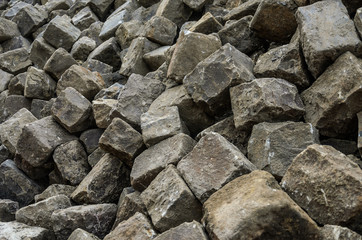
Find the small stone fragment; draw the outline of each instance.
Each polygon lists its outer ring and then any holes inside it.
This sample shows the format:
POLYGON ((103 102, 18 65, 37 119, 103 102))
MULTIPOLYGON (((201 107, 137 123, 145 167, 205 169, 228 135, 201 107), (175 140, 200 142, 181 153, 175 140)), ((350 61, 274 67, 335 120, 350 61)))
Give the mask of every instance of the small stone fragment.
POLYGON ((150 69, 156 71, 166 60, 166 56, 168 49, 169 51, 170 46, 164 46, 154 50, 143 55, 143 59, 150 69))
POLYGON ((170 239, 187 240, 208 240, 208 238, 203 227, 200 223, 196 221, 191 221, 193 222, 186 222, 174 228, 172 228, 156 237, 155 240, 166 240, 170 239))
POLYGON ((129 47, 133 39, 134 39, 143 35, 143 30, 144 24, 140 21, 135 20, 131 20, 126 22, 121 23, 115 33, 115 36, 118 43, 122 49, 125 49, 129 47))
POLYGON ((49 75, 45 73, 45 71, 38 69, 34 67, 30 67, 27 72, 27 73, 24 90, 24 96, 28 98, 33 98, 47 100, 51 99, 55 94, 55 89, 57 84, 49 75))
POLYGON ((10 222, 15 220, 15 214, 16 212, 19 208, 19 203, 11 200, 9 199, 1 199, 0 202, 0 222, 10 222))
POLYGON ((9 94, 12 95, 24 95, 25 82, 26 80, 27 72, 25 72, 17 75, 11 79, 8 86, 9 94))
POLYGON ((360 37, 362 38, 362 7, 358 9, 357 10, 357 11, 354 18, 354 23, 358 32, 360 37))
POLYGON ((60 79, 63 73, 69 68, 73 65, 77 65, 77 63, 74 59, 66 50, 62 48, 58 48, 51 56, 45 64, 43 69, 47 72, 56 80, 60 79))
POLYGON ((75 190, 75 187, 74 186, 59 184, 52 184, 41 193, 35 196, 34 198, 35 202, 38 202, 46 199, 52 197, 59 195, 64 195, 68 197, 70 197, 71 193, 75 190))

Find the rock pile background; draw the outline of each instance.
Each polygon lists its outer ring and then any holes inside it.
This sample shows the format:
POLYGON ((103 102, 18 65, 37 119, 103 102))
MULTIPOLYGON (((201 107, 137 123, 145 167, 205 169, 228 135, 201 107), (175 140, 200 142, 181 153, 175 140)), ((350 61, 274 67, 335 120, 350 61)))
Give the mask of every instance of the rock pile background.
POLYGON ((186 240, 225 239, 362 239, 362 12, 362 1, 358 0, 41 0, 0 0, 0 239, 42 239, 76 240, 103 239, 107 240, 126 239, 186 240))

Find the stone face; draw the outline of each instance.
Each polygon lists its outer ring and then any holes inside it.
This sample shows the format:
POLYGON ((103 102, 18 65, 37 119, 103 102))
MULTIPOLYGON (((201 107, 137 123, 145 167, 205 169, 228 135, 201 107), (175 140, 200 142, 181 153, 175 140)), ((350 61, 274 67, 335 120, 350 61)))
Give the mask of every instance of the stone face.
POLYGON ((0 69, 0 92, 1 92, 5 91, 8 87, 10 80, 15 76, 11 74, 4 71, 0 69))
POLYGON ((143 29, 144 25, 142 22, 135 20, 131 20, 126 22, 121 23, 115 33, 115 36, 118 43, 121 47, 123 49, 125 49, 129 47, 133 39, 134 39, 142 35, 143 35, 143 29))
POLYGON ((362 38, 362 8, 359 8, 356 13, 354 19, 354 23, 358 32, 360 37, 362 38))
POLYGON ((104 20, 107 13, 108 13, 112 6, 113 2, 113 0, 90 0, 90 4, 89 4, 91 8, 95 13, 101 20, 104 20))
POLYGON ((221 48, 199 63, 196 66, 192 72, 185 76, 183 83, 188 93, 193 99, 195 103, 204 107, 206 111, 216 115, 221 115, 231 108, 230 103, 230 97, 229 88, 237 85, 241 83, 250 82, 255 78, 252 71, 254 65, 252 60, 246 55, 240 52, 230 44, 226 44, 221 48))
POLYGON ((29 50, 31 44, 28 39, 22 36, 17 36, 3 43, 2 46, 4 52, 20 48, 25 48, 29 50))
POLYGON ((93 59, 98 60, 112 66, 115 69, 119 69, 121 65, 121 60, 120 53, 121 51, 119 47, 115 38, 113 37, 104 42, 89 54, 88 59, 88 60, 93 59))
POLYGON ((53 184, 46 188, 41 194, 35 195, 34 199, 36 203, 37 202, 38 202, 46 199, 52 197, 59 195, 64 195, 68 197, 70 197, 71 193, 75 190, 75 187, 74 186, 58 184, 53 184))
POLYGON ((182 223, 187 221, 200 220, 201 216, 201 205, 187 186, 180 176, 177 170, 173 165, 169 165, 166 169, 161 172, 151 183, 146 190, 141 193, 141 197, 145 205, 152 220, 152 222, 156 229, 161 232, 165 231, 182 223))
POLYGON ((108 39, 111 37, 113 37, 116 31, 120 24, 129 20, 130 18, 130 10, 132 11, 133 9, 124 9, 120 8, 110 15, 104 23, 100 33, 100 38, 104 40, 108 39))
POLYGON ((49 230, 39 227, 32 227, 22 223, 19 223, 14 221, 12 222, 0 222, 0 239, 10 239, 7 237, 11 236, 11 239, 20 239, 39 240, 51 240, 53 236, 52 235, 49 230))
POLYGON ((219 38, 213 35, 207 35, 199 33, 195 33, 187 31, 181 32, 176 44, 176 47, 173 53, 168 69, 167 73, 167 77, 174 79, 178 82, 182 82, 184 76, 193 70, 198 63, 206 58, 217 50, 221 47, 221 42, 219 38))
POLYGON ((218 20, 209 12, 206 12, 189 30, 189 31, 202 33, 205 34, 209 34, 220 31, 222 27, 222 26, 218 20))
POLYGON ((118 101, 115 99, 98 99, 92 101, 92 107, 97 127, 102 128, 107 128, 111 122, 111 121, 108 115, 110 114, 111 110, 117 106, 118 101))
POLYGON ((294 122, 270 123, 265 122, 255 125, 254 126, 248 144, 248 159, 259 169, 267 171, 279 179, 282 178, 295 157, 310 145, 317 143, 319 143, 319 136, 318 131, 310 124, 299 122, 298 123, 294 122))
POLYGON ((64 195, 59 195, 57 196, 51 197, 39 202, 27 206, 20 209, 16 212, 16 221, 19 222, 24 223, 30 226, 37 226, 52 230, 51 216, 54 211, 60 209, 64 209, 72 206, 69 198, 64 195))
POLYGON ((204 204, 204 211, 203 222, 209 234, 211 239, 319 239, 319 231, 318 227, 313 221, 280 187, 272 175, 264 171, 257 171, 240 177, 234 180, 212 195, 204 204))
POLYGON ((90 27, 91 24, 95 22, 99 21, 98 17, 94 14, 92 10, 87 6, 88 7, 85 7, 76 14, 73 16, 72 20, 71 20, 74 25, 75 26, 82 31, 90 27))
POLYGON ((96 42, 88 37, 83 37, 74 43, 74 44, 71 50, 71 54, 74 59, 79 60, 85 61, 90 53, 96 48, 96 42))
MULTIPOLYGON (((17 112, 23 108, 30 110, 31 106, 31 100, 23 96, 17 95, 11 95, 6 97, 4 102, 3 109, 4 119, 8 119, 7 118, 12 116, 17 112)), ((2 92, 4 93, 8 92, 6 91, 2 92)))
POLYGON ((80 228, 76 228, 78 229, 74 230, 67 240, 99 240, 99 238, 94 235, 87 232, 80 228))
POLYGON ((362 74, 362 61, 349 52, 346 52, 341 56, 313 83, 311 87, 304 91, 301 95, 306 108, 305 120, 309 122, 319 130, 321 135, 332 137, 335 137, 341 135, 347 135, 355 130, 349 126, 355 121, 356 115, 361 109, 362 93, 360 77, 362 74))
POLYGON ((13 157, 13 154, 8 150, 6 146, 2 144, 1 146, 0 144, 0 164, 5 161, 5 160, 10 159, 13 157))
POLYGON ((51 116, 51 108, 54 102, 55 102, 55 98, 53 98, 47 101, 45 100, 36 99, 33 99, 31 103, 31 111, 34 116, 39 119, 43 118, 44 117, 51 116))
POLYGON ((156 237, 155 240, 166 240, 170 239, 187 240, 208 240, 208 238, 205 232, 205 231, 200 223, 196 221, 191 221, 193 222, 186 222, 174 228, 172 228, 156 237))
POLYGON ((219 134, 211 132, 204 135, 196 145, 193 150, 178 163, 177 168, 196 197, 203 203, 215 192, 223 186, 237 177, 251 172, 257 169, 238 149, 219 134))
POLYGON ((189 7, 184 4, 182 0, 162 0, 160 3, 156 13, 156 16, 161 16, 166 18, 170 20, 175 23, 178 27, 181 27, 183 23, 187 21, 191 15, 192 11, 189 7))
POLYGON ((16 74, 18 74, 24 72, 30 66, 31 66, 32 62, 29 58, 29 54, 26 48, 21 48, 9 51, 8 51, 4 53, 0 54, 0 69, 1 69, 9 73, 16 74))
POLYGON ((298 6, 297 6, 293 0, 285 0, 279 1, 267 0, 263 0, 259 5, 252 20, 250 24, 251 28, 261 37, 273 41, 282 42, 288 40, 295 32, 297 27, 297 23, 294 14, 298 6))
POLYGON ((150 69, 156 71, 166 60, 166 56, 167 52, 170 48, 170 46, 164 46, 154 50, 143 55, 143 59, 150 69))
POLYGON ((35 31, 44 24, 46 23, 48 16, 48 14, 46 10, 41 8, 42 7, 35 7, 31 5, 27 5, 27 6, 22 7, 12 20, 17 24, 20 31, 23 36, 28 36, 35 31))
POLYGON ((20 35, 20 33, 16 23, 12 21, 8 20, 4 18, 1 18, 0 25, 0 42, 3 42, 12 38, 20 35))
POLYGON ((26 80, 27 72, 25 72, 20 74, 19 74, 12 78, 9 83, 8 86, 9 94, 12 95, 24 95, 25 82, 26 80))
POLYGON ((33 42, 31 46, 29 59, 33 62, 35 66, 42 69, 46 63, 47 61, 52 55, 56 49, 46 42, 43 37, 37 37, 33 42))
POLYGON ((102 149, 99 146, 95 151, 88 156, 88 161, 89 165, 93 168, 107 152, 102 149))
POLYGON ((141 124, 142 134, 143 140, 148 147, 149 147, 163 140, 173 136, 180 133, 190 134, 186 126, 180 117, 178 109, 175 105, 171 107, 166 107, 152 111, 149 111, 141 115, 141 124))
POLYGON ((19 208, 19 203, 8 199, 3 199, 1 200, 0 201, 0 221, 3 222, 10 222, 15 220, 15 214, 16 212, 19 208))
POLYGON ((87 154, 91 154, 94 151, 99 147, 99 140, 104 131, 103 129, 96 128, 94 129, 90 129, 85 131, 81 134, 79 139, 83 144, 87 153, 87 154))
POLYGON ((231 103, 234 116, 234 122, 237 129, 251 130, 250 127, 255 124, 266 121, 280 121, 291 120, 298 121, 304 113, 304 107, 299 95, 296 86, 282 79, 272 78, 260 78, 248 83, 241 84, 230 89, 231 103))
POLYGON ((362 236, 351 230, 347 228, 335 225, 324 225, 321 229, 321 238, 325 240, 345 240, 352 239, 361 240, 362 238, 362 236))
POLYGON ((134 188, 142 192, 151 182, 157 175, 160 172, 170 164, 177 165, 178 161, 180 160, 187 154, 192 150, 196 143, 192 138, 185 134, 181 133, 162 141, 156 145, 152 146, 140 154, 135 160, 132 168, 131 175, 131 183, 134 188))
POLYGON ((60 124, 71 133, 78 132, 82 131, 88 128, 92 123, 90 120, 92 111, 91 103, 80 93, 72 87, 67 87, 65 90, 61 91, 57 98, 52 106, 52 115, 55 119, 60 124))
POLYGON ((129 78, 123 89, 120 92, 118 96, 118 102, 115 111, 114 115, 118 116, 126 121, 133 126, 137 127, 142 123, 140 118, 142 114, 148 111, 149 107, 154 100, 163 92, 164 86, 161 81, 156 79, 143 77, 137 74, 132 74, 129 78))
POLYGON ((58 49, 54 51, 54 52, 45 64, 43 69, 50 74, 53 78, 57 80, 61 78, 62 74, 69 68, 73 65, 76 65, 77 63, 74 59, 66 50, 62 48, 58 48, 58 49))
POLYGON ((136 214, 129 218, 129 219, 122 222, 110 233, 104 238, 104 240, 108 240, 127 239, 131 240, 144 239, 154 239, 157 235, 148 219, 144 214, 140 213, 136 213, 136 214))
POLYGON ((41 193, 41 187, 36 183, 28 177, 20 170, 16 167, 15 163, 11 160, 5 160, 0 166, 0 199, 10 199, 18 202, 20 207, 25 206, 32 202, 35 195, 41 193))
POLYGON ((361 234, 361 211, 358 210, 361 208, 360 194, 362 190, 362 170, 346 156, 332 147, 328 146, 314 144, 309 146, 308 148, 295 157, 292 163, 288 169, 281 182, 283 188, 299 206, 300 206, 314 219, 321 224, 328 224, 343 225, 361 234))
POLYGON ((85 203, 89 204, 114 202, 119 196, 124 187, 126 187, 129 183, 129 171, 121 160, 114 156, 110 154, 105 154, 101 159, 93 168, 78 186, 71 196, 72 200, 78 203, 85 203))
POLYGON ((83 67, 77 65, 73 65, 66 71, 64 73, 58 82, 56 91, 58 96, 60 95, 62 91, 69 87, 73 88, 90 101, 93 100, 94 96, 103 88, 105 84, 101 76, 97 73, 93 73, 89 70, 83 67))
POLYGON ((183 0, 184 3, 193 10, 196 11, 198 11, 202 9, 205 4, 210 3, 210 1, 208 0, 183 0))
POLYGON ((49 23, 43 34, 43 38, 53 46, 56 48, 63 48, 69 52, 74 43, 79 37, 81 33, 81 31, 71 23, 71 19, 66 16, 57 16, 51 21, 49 23))
MULTIPOLYGON (((250 15, 254 15, 258 7, 262 0, 250 0, 245 2, 244 2, 237 6, 231 9, 230 12, 229 12, 223 16, 223 19, 225 22, 229 20, 235 20, 240 19, 246 16, 250 15)), ((294 2, 299 1, 297 0, 294 2)))
POLYGON ((347 51, 355 52, 358 46, 361 42, 358 37, 357 33, 352 20, 349 17, 346 9, 340 1, 321 1, 314 4, 298 8, 296 15, 300 32, 300 41, 308 68, 312 75, 316 78, 323 73, 323 72, 338 56, 347 51))
POLYGON ((57 210, 52 214, 53 230, 58 240, 66 240, 76 228, 81 228, 92 234, 96 235, 97 237, 102 238, 109 232, 112 226, 113 221, 114 221, 117 208, 116 204, 94 204, 96 205, 76 206, 70 207, 65 209, 57 210))
POLYGON ((360 112, 357 114, 358 120, 358 144, 357 146, 359 150, 361 157, 362 155, 362 112, 360 112))
POLYGON ((77 140, 74 140, 63 144, 59 146, 54 150, 53 157, 55 163, 63 179, 69 181, 71 185, 78 185, 84 178, 88 173, 90 171, 90 167, 87 161, 87 154, 84 149, 81 143, 77 140))
POLYGON ((27 72, 26 80, 24 90, 24 96, 28 98, 35 98, 40 99, 47 100, 51 99, 54 95, 55 93, 56 83, 49 75, 45 73, 45 71, 38 69, 34 67, 30 67, 27 72))
POLYGON ((162 45, 172 45, 177 33, 177 25, 170 20, 164 17, 160 16, 154 16, 145 24, 144 31, 145 31, 144 35, 150 40, 154 42, 158 43, 162 45))

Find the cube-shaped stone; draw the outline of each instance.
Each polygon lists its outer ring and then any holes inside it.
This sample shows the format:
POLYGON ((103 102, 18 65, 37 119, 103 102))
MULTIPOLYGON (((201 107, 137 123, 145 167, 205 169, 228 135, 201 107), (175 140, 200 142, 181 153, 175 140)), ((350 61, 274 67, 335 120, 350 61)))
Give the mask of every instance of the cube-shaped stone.
POLYGON ((16 23, 10 20, 4 19, 6 18, 1 18, 0 25, 0 42, 5 42, 3 41, 9 40, 15 37, 20 35, 20 33, 18 27, 16 23))
POLYGON ((74 59, 78 60, 85 61, 90 53, 96 48, 96 43, 94 40, 87 37, 82 37, 76 41, 73 46, 70 52, 70 53, 74 59))
POLYGON ((60 79, 63 73, 69 68, 73 65, 77 65, 78 64, 72 56, 66 50, 62 48, 57 48, 59 49, 55 50, 45 64, 43 69, 48 73, 56 80, 60 79))
POLYGON ((32 61, 29 58, 29 53, 27 49, 25 48, 20 48, 9 51, 0 54, 0 69, 1 69, 9 73, 16 74, 18 74, 26 71, 28 67, 32 65, 32 61))
POLYGON ((177 32, 177 26, 175 23, 168 19, 164 17, 160 16, 155 16, 150 19, 150 20, 146 22, 144 29, 144 35, 150 40, 154 42, 158 43, 162 45, 172 45, 176 36, 177 32))
POLYGON ((188 20, 192 13, 192 11, 189 7, 184 4, 183 0, 162 0, 159 5, 157 9, 156 16, 161 16, 166 18, 177 24, 178 27, 181 27, 183 23, 184 23, 188 20))
POLYGON ((41 69, 43 69, 43 68, 47 61, 52 55, 56 49, 46 42, 43 37, 37 37, 33 42, 31 46, 29 59, 33 62, 35 66, 41 69))
POLYGON ((129 47, 133 39, 134 39, 142 35, 143 35, 143 30, 144 24, 140 21, 135 20, 131 20, 126 22, 121 23, 115 33, 115 36, 118 43, 122 49, 125 49, 129 47))
POLYGON ((85 7, 76 14, 73 16, 72 20, 71 20, 74 25, 75 26, 82 31, 90 27, 91 24, 100 20, 98 18, 90 8, 88 5, 87 7, 85 7))
POLYGON ((33 98, 47 100, 51 99, 55 95, 55 91, 57 83, 44 71, 36 68, 34 67, 30 67, 27 72, 27 73, 24 90, 24 96, 28 98, 33 98))
POLYGON ((48 16, 48 12, 43 8, 38 5, 37 7, 33 6, 29 4, 21 8, 17 13, 13 19, 13 21, 17 24, 20 31, 23 36, 28 36, 39 28, 47 22, 48 16))
POLYGON ((114 69, 119 69, 122 63, 121 60, 120 53, 121 51, 119 47, 115 38, 113 37, 104 42, 100 45, 94 50, 92 51, 88 57, 88 60, 93 59, 98 60, 114 67, 114 69))

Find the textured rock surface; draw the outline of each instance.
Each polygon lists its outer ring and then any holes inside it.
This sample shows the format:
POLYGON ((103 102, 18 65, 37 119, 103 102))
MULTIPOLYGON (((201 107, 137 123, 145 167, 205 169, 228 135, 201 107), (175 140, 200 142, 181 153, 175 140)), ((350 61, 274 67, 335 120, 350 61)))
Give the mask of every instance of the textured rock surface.
POLYGON ((30 67, 27 72, 27 74, 24 89, 24 96, 28 98, 32 98, 48 100, 52 98, 53 97, 55 93, 56 83, 51 77, 42 70, 32 67, 30 67))
POLYGON ((54 51, 45 64, 43 69, 48 73, 55 79, 57 80, 61 78, 62 74, 69 68, 73 65, 77 64, 77 63, 71 55, 66 50, 62 48, 58 48, 58 49, 54 51))
POLYGON ((76 228, 78 229, 74 230, 67 240, 99 240, 99 238, 92 234, 80 228, 76 228))
POLYGON ((9 239, 9 236, 11 236, 10 240, 11 239, 21 239, 40 240, 49 240, 53 239, 53 237, 50 231, 44 228, 38 227, 29 226, 25 224, 12 221, 14 222, 0 222, 0 239, 9 239))
POLYGON ((352 239, 361 240, 362 238, 362 236, 351 230, 347 228, 335 225, 324 225, 321 229, 321 237, 322 239, 339 240, 343 240, 352 239))
POLYGON ((155 240, 180 239, 178 240, 207 240, 208 238, 206 234, 204 229, 200 223, 196 221, 191 221, 193 222, 186 222, 174 228, 172 228, 156 237, 155 240))
POLYGON ((35 202, 38 202, 54 196, 59 195, 64 195, 68 197, 70 197, 71 193, 75 190, 75 187, 74 186, 58 184, 52 184, 41 193, 35 196, 34 198, 35 202))
POLYGON ((19 203, 8 199, 3 199, 1 200, 0 201, 0 221, 3 222, 10 222, 15 220, 15 214, 16 212, 19 208, 19 203))

